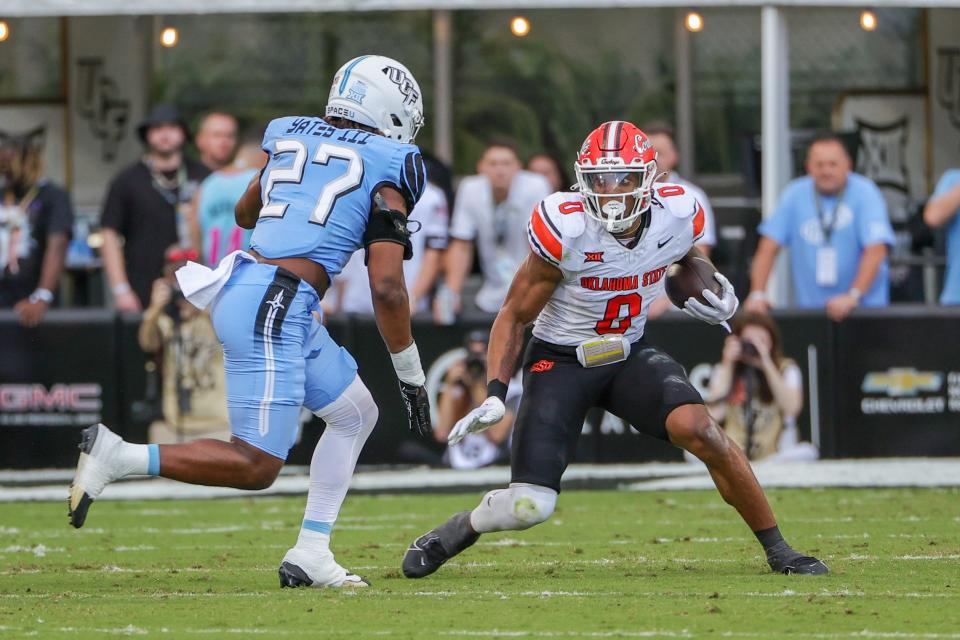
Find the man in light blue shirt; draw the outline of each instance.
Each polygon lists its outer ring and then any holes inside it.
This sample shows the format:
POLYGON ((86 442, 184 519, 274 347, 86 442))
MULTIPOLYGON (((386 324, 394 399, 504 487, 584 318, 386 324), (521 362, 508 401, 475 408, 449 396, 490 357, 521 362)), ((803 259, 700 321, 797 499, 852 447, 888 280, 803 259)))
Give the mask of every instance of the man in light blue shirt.
POLYGON ((828 135, 817 138, 811 145, 806 160, 807 176, 793 180, 787 186, 772 217, 765 220, 759 228, 761 239, 753 261, 750 292, 745 308, 750 311, 764 313, 770 309, 764 289, 781 245, 789 247, 796 305, 802 308, 824 308, 833 320, 840 321, 859 305, 879 307, 889 305, 888 250, 895 240, 885 202, 878 187, 867 178, 851 171, 851 159, 839 138, 828 135))
POLYGON ((940 303, 946 305, 960 305, 960 215, 960 169, 950 169, 943 174, 937 184, 934 193, 924 209, 924 220, 930 227, 938 227, 946 225, 946 246, 947 266, 940 303))

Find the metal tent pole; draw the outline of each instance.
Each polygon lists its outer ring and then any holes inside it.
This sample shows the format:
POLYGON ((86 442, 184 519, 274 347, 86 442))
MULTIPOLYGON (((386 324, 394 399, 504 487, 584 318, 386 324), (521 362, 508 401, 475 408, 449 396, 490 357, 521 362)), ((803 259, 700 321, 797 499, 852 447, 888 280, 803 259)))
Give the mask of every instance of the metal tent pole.
POLYGON ((453 85, 452 62, 452 12, 448 10, 434 10, 433 15, 434 83, 434 113, 426 115, 434 119, 434 152, 443 161, 449 165, 453 164, 453 104, 452 97, 453 85))
POLYGON ((684 22, 686 11, 678 8, 675 12, 675 80, 676 86, 675 129, 679 158, 677 169, 680 175, 693 179, 695 171, 694 142, 695 125, 693 110, 693 58, 691 34, 686 28, 684 22))
MULTIPOLYGON (((761 45, 762 177, 762 214, 765 219, 772 215, 781 192, 791 174, 789 113, 789 52, 787 24, 783 9, 777 6, 767 5, 761 8, 761 45)), ((789 303, 790 284, 785 252, 781 250, 781 255, 772 278, 768 284, 769 293, 775 304, 782 305, 789 303)))

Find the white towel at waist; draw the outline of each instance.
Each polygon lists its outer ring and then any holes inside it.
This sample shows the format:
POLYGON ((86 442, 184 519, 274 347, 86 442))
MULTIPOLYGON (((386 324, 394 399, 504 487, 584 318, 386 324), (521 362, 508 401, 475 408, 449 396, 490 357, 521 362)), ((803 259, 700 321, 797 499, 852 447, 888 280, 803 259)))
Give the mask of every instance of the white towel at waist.
POLYGON ((224 257, 215 269, 191 261, 176 271, 176 276, 185 298, 195 306, 202 310, 211 304, 218 294, 228 281, 238 261, 256 262, 256 258, 241 250, 232 252, 224 257))

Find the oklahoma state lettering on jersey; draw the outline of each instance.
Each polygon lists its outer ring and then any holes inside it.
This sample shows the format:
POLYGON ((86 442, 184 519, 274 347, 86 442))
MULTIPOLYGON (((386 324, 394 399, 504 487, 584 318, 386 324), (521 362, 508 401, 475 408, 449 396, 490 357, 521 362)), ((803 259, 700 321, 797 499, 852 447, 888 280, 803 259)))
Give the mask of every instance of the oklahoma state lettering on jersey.
POLYGON ((537 256, 560 269, 564 277, 536 321, 533 332, 537 338, 554 344, 572 346, 603 335, 622 334, 632 343, 642 337, 649 304, 664 293, 663 276, 668 266, 682 258, 703 233, 704 213, 697 200, 678 184, 658 184, 638 243, 632 249, 625 246, 604 229, 600 223, 586 214, 579 194, 567 192, 553 193, 534 209, 528 227, 528 239, 532 250, 537 256))

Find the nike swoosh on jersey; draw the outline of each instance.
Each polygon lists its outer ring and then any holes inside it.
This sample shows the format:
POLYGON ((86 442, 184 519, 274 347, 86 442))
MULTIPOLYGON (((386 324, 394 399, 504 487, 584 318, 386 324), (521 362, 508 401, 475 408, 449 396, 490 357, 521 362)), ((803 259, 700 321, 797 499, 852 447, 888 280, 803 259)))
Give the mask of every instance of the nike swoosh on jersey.
POLYGON ((658 241, 657 246, 658 250, 664 246, 671 241, 674 237, 675 236, 670 236, 669 238, 663 241, 658 241))

